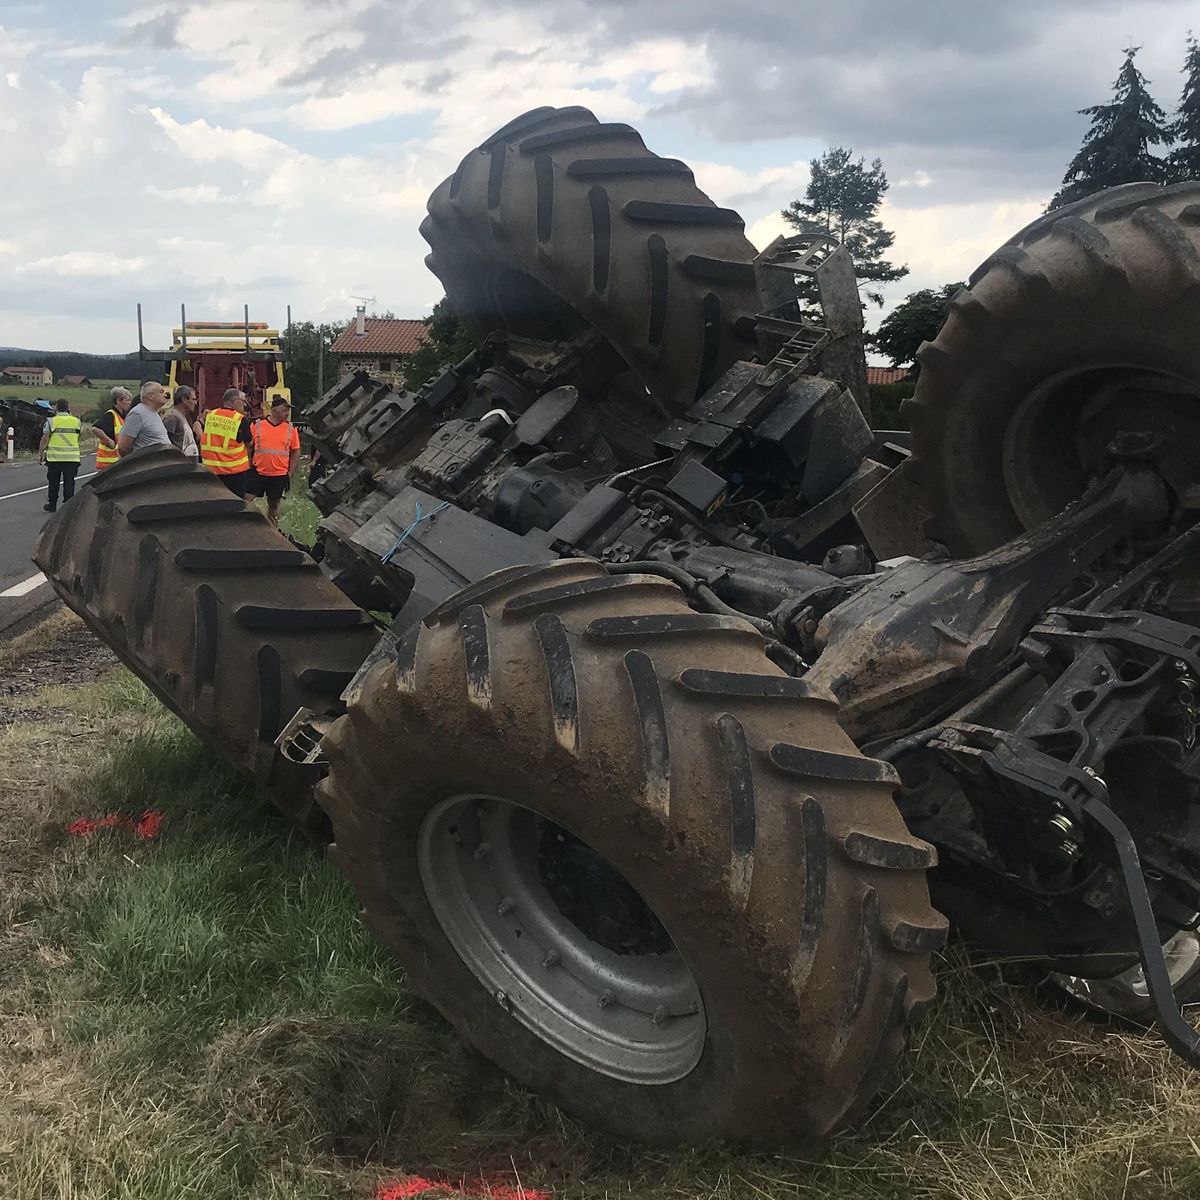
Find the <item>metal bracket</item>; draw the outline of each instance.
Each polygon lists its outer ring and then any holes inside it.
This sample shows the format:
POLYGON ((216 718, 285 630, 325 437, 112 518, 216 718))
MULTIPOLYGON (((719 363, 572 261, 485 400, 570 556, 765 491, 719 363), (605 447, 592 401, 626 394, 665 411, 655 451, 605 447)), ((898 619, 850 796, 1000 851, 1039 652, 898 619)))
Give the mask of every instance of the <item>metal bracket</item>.
POLYGON ((1171 1049, 1191 1065, 1200 1067, 1200 1034, 1185 1019, 1176 1001, 1159 935, 1157 924, 1134 839, 1124 823, 1098 794, 1103 782, 1096 780, 1100 788, 1094 787, 1082 805, 1082 814, 1108 839, 1116 856, 1138 939, 1140 960, 1162 1038, 1171 1049))

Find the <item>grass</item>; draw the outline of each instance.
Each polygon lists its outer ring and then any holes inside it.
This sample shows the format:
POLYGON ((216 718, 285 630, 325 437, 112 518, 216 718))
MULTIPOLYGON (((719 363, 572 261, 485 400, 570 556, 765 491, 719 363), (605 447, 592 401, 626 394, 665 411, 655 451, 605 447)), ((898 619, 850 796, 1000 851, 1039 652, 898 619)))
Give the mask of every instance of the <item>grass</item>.
POLYGON ((30 386, 10 385, 7 380, 0 384, 0 394, 5 398, 44 399, 52 405, 60 398, 70 401, 71 411, 77 415, 81 415, 94 409, 107 407, 109 389, 118 385, 126 387, 136 397, 140 385, 139 381, 121 380, 93 380, 93 388, 88 388, 58 384, 30 386))
MULTIPOLYGON (((317 526, 322 516, 314 503, 308 497, 308 465, 302 460, 281 503, 280 524, 281 531, 306 546, 313 546, 317 536, 317 526)), ((259 497, 251 501, 265 514, 267 507, 266 498, 259 497)))
MULTIPOLYGON (((404 980, 356 921, 354 898, 314 852, 291 834, 261 795, 228 773, 127 674, 119 669, 97 681, 21 696, 21 717, 8 725, 0 707, 0 914, 0 1195, 25 1200, 208 1200, 360 1197, 411 1172, 437 1177, 498 1176, 566 1198, 714 1200, 1007 1200, 1187 1197, 1200 1194, 1200 1099, 1192 1074, 1149 1037, 1079 1019, 953 950, 941 964, 942 997, 902 1070, 864 1128, 822 1145, 752 1153, 722 1144, 663 1153, 624 1145, 590 1131, 525 1093, 460 1044, 433 1013, 408 993, 404 980), (74 839, 64 832, 72 818, 118 812, 135 819, 151 807, 164 815, 160 837, 144 841, 125 828, 74 839)), ((84 637, 73 618, 61 617, 18 649, 24 661, 44 642, 84 637)))

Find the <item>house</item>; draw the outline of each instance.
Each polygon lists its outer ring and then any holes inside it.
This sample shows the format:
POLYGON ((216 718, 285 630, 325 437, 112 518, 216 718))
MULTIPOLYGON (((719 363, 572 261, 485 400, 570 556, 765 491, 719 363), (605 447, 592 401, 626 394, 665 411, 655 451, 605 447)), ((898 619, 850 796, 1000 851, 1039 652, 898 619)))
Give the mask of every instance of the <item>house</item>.
POLYGON ((329 349, 338 364, 339 375, 347 375, 357 370, 364 370, 398 388, 404 385, 403 356, 413 353, 429 340, 427 328, 421 319, 367 318, 364 306, 358 306, 355 321, 345 328, 329 349))
POLYGON ((60 378, 60 384, 67 386, 74 386, 88 388, 95 386, 87 376, 81 375, 67 375, 60 378))
POLYGON ((887 367, 867 366, 867 385, 883 385, 909 381, 912 367, 887 367))
POLYGON ((1 373, 6 382, 31 386, 48 385, 53 384, 53 374, 49 368, 40 367, 13 366, 4 368, 1 373))

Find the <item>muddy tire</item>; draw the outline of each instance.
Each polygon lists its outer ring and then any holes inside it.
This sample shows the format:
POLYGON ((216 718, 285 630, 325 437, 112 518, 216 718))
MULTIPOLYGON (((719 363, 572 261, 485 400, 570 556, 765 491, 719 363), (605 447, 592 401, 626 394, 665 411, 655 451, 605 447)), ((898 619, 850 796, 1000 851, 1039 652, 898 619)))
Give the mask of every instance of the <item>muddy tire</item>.
POLYGON ((273 742, 300 706, 331 715, 343 711, 338 697, 377 640, 376 627, 319 570, 316 564, 273 529, 259 512, 233 496, 212 474, 190 463, 174 448, 140 453, 109 469, 47 522, 34 556, 60 596, 138 677, 209 746, 240 771, 268 787, 276 801, 307 833, 317 835, 324 818, 311 799, 311 787, 289 788, 273 742))
POLYGON ((432 249, 425 262, 443 283, 449 303, 478 337, 497 329, 545 341, 570 336, 590 324, 604 336, 660 402, 676 412, 684 409, 734 361, 754 354, 754 317, 760 308, 752 261, 756 255, 738 213, 718 207, 697 187, 687 164, 653 154, 629 125, 600 123, 587 108, 537 108, 507 124, 464 158, 455 173, 433 192, 421 230, 432 249))
POLYGON ((958 556, 986 551, 1053 515, 1081 492, 1113 435, 1123 429, 1145 429, 1161 435, 1172 461, 1159 463, 1170 481, 1188 483, 1200 475, 1200 257, 1200 182, 1165 187, 1135 183, 1107 191, 1041 217, 990 257, 953 300, 940 334, 917 351, 920 373, 916 393, 904 408, 912 429, 913 457, 904 472, 919 494, 927 536, 958 556))
POLYGON ((609 576, 593 561, 503 571, 449 600, 403 639, 395 661, 377 665, 360 681, 326 742, 331 769, 317 795, 334 823, 332 857, 357 891, 368 924, 396 954, 416 990, 443 1013, 463 1038, 529 1087, 612 1133, 656 1144, 726 1135, 765 1141, 830 1131, 863 1112, 900 1053, 910 1024, 933 996, 929 954, 944 943, 946 921, 930 907, 925 876, 935 851, 908 833, 892 799, 893 771, 859 755, 836 721, 836 706, 769 664, 757 633, 738 619, 691 612, 677 587, 653 575, 609 576))

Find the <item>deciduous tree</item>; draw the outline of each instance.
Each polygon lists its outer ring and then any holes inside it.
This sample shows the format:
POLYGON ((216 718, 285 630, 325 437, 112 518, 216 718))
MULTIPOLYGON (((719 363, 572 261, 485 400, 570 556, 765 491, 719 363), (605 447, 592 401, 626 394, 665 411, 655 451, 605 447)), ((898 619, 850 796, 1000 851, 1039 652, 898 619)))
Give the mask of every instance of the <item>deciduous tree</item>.
POLYGON ((461 361, 475 348, 475 341, 443 297, 435 306, 424 322, 429 334, 429 341, 418 350, 404 357, 405 386, 412 391, 426 383, 445 367, 461 361))
POLYGON ((947 304, 965 285, 960 282, 948 284, 939 289, 923 289, 910 294, 885 318, 871 338, 873 346, 888 357, 895 366, 914 364, 916 353, 922 342, 933 340, 945 318, 947 304))

